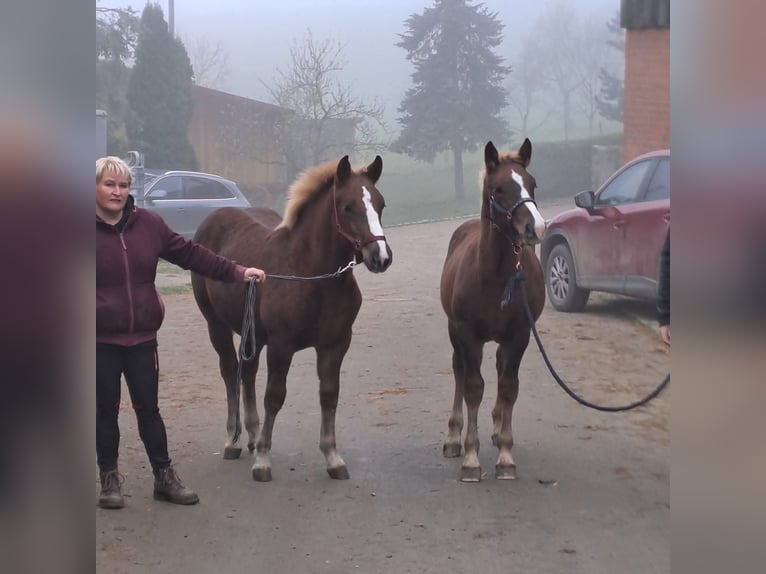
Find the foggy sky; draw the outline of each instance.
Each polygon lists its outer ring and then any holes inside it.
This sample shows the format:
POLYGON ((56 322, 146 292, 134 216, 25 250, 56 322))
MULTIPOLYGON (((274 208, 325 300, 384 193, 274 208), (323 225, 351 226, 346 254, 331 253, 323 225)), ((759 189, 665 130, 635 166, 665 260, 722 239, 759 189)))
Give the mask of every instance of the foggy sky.
MULTIPOLYGON (((260 80, 269 83, 277 67, 286 67, 293 40, 301 37, 310 27, 316 40, 333 37, 346 44, 344 52, 347 65, 342 81, 352 83, 356 95, 368 98, 377 97, 386 105, 386 120, 390 128, 396 129, 396 109, 410 83, 411 65, 405 58, 405 51, 395 46, 406 18, 433 3, 428 0, 175 0, 175 33, 182 38, 205 38, 212 42, 220 41, 229 54, 229 74, 224 90, 240 95, 269 101, 260 80)), ((536 18, 547 6, 545 1, 485 0, 484 4, 493 12, 497 12, 504 25, 504 42, 498 53, 508 61, 512 60, 521 40, 536 18)), ((619 0, 573 0, 572 5, 583 14, 600 13, 605 23, 619 7, 619 0)), ((141 0, 101 0, 97 5, 105 7, 132 7, 140 12, 146 3, 141 0)), ((167 17, 168 0, 158 2, 167 17)))

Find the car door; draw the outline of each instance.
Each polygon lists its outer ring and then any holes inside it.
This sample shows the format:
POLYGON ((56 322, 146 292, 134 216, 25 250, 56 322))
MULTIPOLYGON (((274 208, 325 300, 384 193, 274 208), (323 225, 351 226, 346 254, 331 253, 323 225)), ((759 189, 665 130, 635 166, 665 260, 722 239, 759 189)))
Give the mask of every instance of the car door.
POLYGON ((159 214, 170 228, 178 232, 183 223, 184 202, 181 177, 177 175, 170 175, 166 176, 161 176, 151 183, 147 188, 143 207, 159 214))
POLYGON ((625 273, 621 265, 621 251, 625 236, 625 213, 641 196, 647 177, 654 165, 655 160, 649 159, 628 166, 607 182, 597 194, 587 224, 583 226, 576 243, 579 282, 591 288, 623 293, 625 282, 625 273))
POLYGON ((670 219, 670 158, 661 158, 657 164, 639 201, 624 208, 625 227, 625 234, 621 250, 621 265, 626 277, 626 292, 634 296, 652 299, 656 296, 656 289, 659 255, 668 230, 670 219))
POLYGON ((178 232, 191 239, 202 221, 213 211, 222 207, 239 205, 237 199, 233 192, 221 182, 216 179, 202 176, 186 176, 183 181, 184 199, 183 231, 178 232))

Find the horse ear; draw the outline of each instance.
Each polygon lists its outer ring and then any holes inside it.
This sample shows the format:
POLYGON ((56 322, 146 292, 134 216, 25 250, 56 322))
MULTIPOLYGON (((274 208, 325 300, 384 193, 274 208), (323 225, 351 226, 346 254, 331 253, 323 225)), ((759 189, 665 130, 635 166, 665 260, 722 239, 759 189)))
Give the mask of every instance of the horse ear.
POLYGON ((531 160, 532 150, 532 146, 531 141, 526 137, 524 141, 519 149, 518 154, 519 158, 523 163, 525 167, 529 166, 531 160))
POLYGON ((492 170, 496 168, 499 164, 499 156, 498 151, 491 140, 486 144, 485 151, 485 166, 488 170, 492 170))
POLYGON ((342 157, 338 164, 336 172, 336 179, 339 184, 343 184, 349 177, 351 173, 351 166, 349 160, 349 156, 347 155, 342 157))
POLYGON ((382 172, 382 159, 378 154, 373 162, 367 166, 366 170, 366 174, 369 179, 375 184, 378 180, 382 172))

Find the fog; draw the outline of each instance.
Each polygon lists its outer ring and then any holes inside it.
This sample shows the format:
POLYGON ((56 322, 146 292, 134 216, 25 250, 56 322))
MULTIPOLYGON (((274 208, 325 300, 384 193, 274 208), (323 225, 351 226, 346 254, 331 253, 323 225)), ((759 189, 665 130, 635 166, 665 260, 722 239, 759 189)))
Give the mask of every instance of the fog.
MULTIPOLYGON (((410 82, 411 66, 405 57, 405 50, 395 46, 404 27, 404 22, 411 14, 420 12, 433 2, 405 0, 286 0, 277 2, 258 0, 176 0, 175 5, 175 33, 184 40, 219 42, 229 56, 229 73, 221 89, 243 96, 268 101, 267 91, 261 82, 269 83, 276 69, 288 64, 290 46, 310 28, 317 39, 334 38, 346 45, 344 53, 347 64, 341 80, 352 84, 356 95, 367 98, 378 97, 386 106, 385 118, 389 129, 396 129, 396 110, 410 82)), ((510 63, 536 18, 548 7, 549 2, 526 2, 507 0, 487 0, 483 4, 505 24, 503 45, 497 52, 510 63)), ((619 0, 577 0, 571 4, 581 14, 605 23, 619 10, 619 0)), ((145 3, 114 0, 102 0, 98 5, 106 7, 131 7, 140 12, 145 3)), ((158 2, 168 18, 168 0, 158 2)))

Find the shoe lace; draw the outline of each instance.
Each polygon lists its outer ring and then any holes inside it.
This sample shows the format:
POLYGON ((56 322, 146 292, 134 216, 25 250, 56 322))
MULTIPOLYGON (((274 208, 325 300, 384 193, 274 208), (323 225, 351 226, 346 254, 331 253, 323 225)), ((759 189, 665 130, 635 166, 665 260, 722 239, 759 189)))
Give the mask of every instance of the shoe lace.
POLYGON ((112 491, 119 490, 121 486, 124 482, 124 476, 120 474, 117 470, 107 472, 104 476, 103 489, 108 492, 112 491))
POLYGON ((165 484, 177 484, 178 486, 183 487, 183 485, 177 472, 173 466, 164 469, 160 471, 161 480, 165 484))

